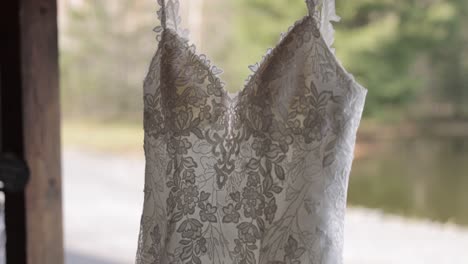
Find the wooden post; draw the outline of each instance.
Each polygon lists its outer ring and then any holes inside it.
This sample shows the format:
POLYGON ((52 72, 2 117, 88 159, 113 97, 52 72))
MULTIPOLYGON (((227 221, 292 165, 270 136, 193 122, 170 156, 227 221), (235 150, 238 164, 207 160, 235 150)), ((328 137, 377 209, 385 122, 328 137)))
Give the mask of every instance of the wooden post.
POLYGON ((63 244, 61 182, 60 127, 60 116, 58 71, 58 52, 57 5, 56 0, 21 0, 20 12, 23 97, 23 130, 25 158, 31 172, 30 181, 26 189, 27 241, 27 264, 64 264, 63 244))
POLYGON ((1 82, 1 151, 12 153, 26 161, 30 171, 30 179, 25 191, 5 194, 5 218, 7 234, 7 264, 64 264, 62 218, 60 148, 60 119, 58 71, 57 7, 55 0, 20 0, 16 1, 6 1, 2 6, 2 19, 7 23, 2 23, 2 35, 7 37, 2 43, 0 72, 1 82))

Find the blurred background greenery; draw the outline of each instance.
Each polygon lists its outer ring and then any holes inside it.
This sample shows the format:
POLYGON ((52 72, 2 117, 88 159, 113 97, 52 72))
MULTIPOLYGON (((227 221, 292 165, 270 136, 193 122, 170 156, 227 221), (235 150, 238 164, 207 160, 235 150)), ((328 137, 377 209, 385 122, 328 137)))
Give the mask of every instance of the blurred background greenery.
MULTIPOLYGON (((468 0, 411 0, 401 1, 379 0, 337 0, 337 13, 343 18, 336 26, 335 52, 345 67, 364 86, 369 89, 365 110, 358 137, 348 199, 350 204, 380 209, 401 215, 468 225, 468 30, 468 0)), ((156 35, 152 30, 157 24, 155 0, 116 0, 112 1, 92 0, 62 0, 60 27, 62 105, 63 109, 65 146, 83 147, 103 151, 125 152, 142 151, 142 82, 151 58, 157 47, 156 35)), ((223 69, 228 91, 240 90, 249 72, 248 66, 260 60, 267 48, 275 45, 281 33, 307 13, 303 0, 190 0, 181 5, 200 5, 186 9, 184 17, 198 18, 197 23, 187 25, 196 40, 198 48, 223 69)))

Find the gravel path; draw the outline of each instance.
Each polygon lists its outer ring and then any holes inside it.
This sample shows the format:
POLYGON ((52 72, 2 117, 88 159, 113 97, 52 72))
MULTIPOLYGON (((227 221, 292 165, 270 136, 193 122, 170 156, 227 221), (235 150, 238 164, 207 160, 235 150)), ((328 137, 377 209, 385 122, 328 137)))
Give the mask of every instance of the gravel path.
MULTIPOLYGON (((134 260, 143 196, 144 162, 142 157, 122 157, 70 150, 66 150, 63 157, 65 241, 67 256, 67 264, 132 264, 134 260)), ((386 215, 372 210, 357 208, 350 208, 347 214, 345 241, 345 264, 468 264, 468 230, 456 226, 409 220, 399 217, 386 215)))

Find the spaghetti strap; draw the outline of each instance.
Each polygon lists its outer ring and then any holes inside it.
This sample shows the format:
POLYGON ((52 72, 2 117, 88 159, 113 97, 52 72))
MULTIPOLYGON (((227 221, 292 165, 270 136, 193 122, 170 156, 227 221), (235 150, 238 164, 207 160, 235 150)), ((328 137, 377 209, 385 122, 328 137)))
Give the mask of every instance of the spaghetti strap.
POLYGON ((160 10, 158 11, 162 12, 159 14, 159 18, 161 23, 161 26, 165 29, 167 27, 166 20, 167 13, 166 10, 166 1, 164 0, 160 0, 158 1, 160 5, 160 10))
POLYGON ((312 17, 314 17, 316 8, 316 4, 317 0, 305 0, 306 4, 308 8, 309 14, 312 17))
POLYGON ((309 16, 315 19, 318 28, 319 28, 322 35, 325 41, 330 48, 333 44, 334 40, 334 30, 332 22, 338 22, 341 18, 336 14, 335 5, 335 0, 305 0, 309 11, 309 16))
MULTIPOLYGON (((336 14, 335 7, 335 0, 305 0, 309 12, 309 16, 313 18, 317 24, 317 29, 318 27, 325 41, 330 48, 334 41, 334 31, 332 22, 338 22, 341 18, 336 14)), ((179 13, 180 7, 179 0, 157 0, 160 8, 157 13, 160 21, 160 26, 156 27, 154 31, 158 33, 158 37, 163 30, 170 29, 174 31, 184 38, 188 38, 188 31, 181 28, 181 22, 182 20, 179 13)))
POLYGON ((181 20, 179 13, 180 5, 179 0, 158 0, 158 5, 159 3, 160 8, 157 13, 158 17, 160 21, 160 26, 156 27, 154 31, 160 34, 164 30, 169 29, 174 31, 182 35, 184 35, 186 32, 180 28, 181 20))

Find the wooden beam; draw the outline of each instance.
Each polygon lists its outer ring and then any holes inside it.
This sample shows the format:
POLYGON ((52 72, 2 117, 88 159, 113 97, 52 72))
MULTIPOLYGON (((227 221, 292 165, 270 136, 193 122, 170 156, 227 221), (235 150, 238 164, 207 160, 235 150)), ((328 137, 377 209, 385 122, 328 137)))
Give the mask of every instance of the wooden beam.
POLYGON ((31 173, 30 180, 25 191, 5 191, 5 220, 7 237, 6 254, 8 264, 64 264, 63 247, 60 151, 60 123, 58 74, 57 11, 55 0, 21 0, 19 1, 6 1, 1 7, 2 29, 1 35, 5 37, 0 44, 1 62, 0 67, 0 124, 1 128, 0 139, 0 149, 2 153, 9 153, 27 161, 31 173))
POLYGON ((63 248, 61 176, 59 83, 58 78, 59 70, 58 65, 57 4, 55 0, 20 0, 21 54, 23 121, 24 155, 31 173, 29 183, 26 188, 27 250, 27 264, 64 264, 63 248))

